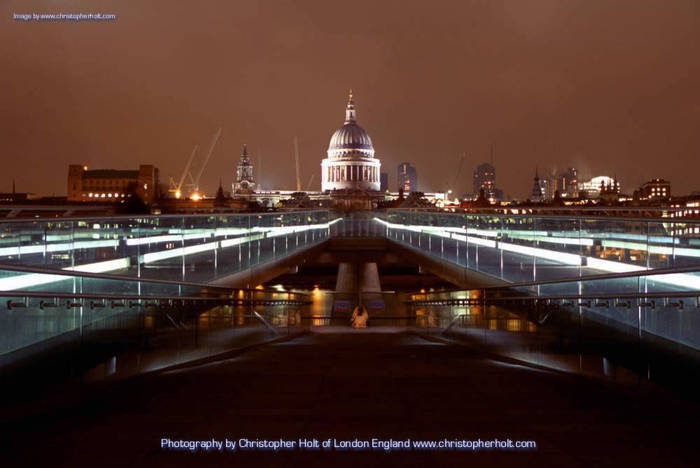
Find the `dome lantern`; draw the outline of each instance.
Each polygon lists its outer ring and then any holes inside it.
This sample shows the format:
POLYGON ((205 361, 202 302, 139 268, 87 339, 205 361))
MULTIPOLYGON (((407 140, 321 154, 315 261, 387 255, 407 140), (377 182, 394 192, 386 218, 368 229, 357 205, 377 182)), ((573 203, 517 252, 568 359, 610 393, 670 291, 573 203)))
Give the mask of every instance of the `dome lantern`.
POLYGON ((348 101, 346 107, 346 115, 345 124, 356 122, 356 115, 355 108, 353 100, 353 93, 351 88, 349 94, 348 101))

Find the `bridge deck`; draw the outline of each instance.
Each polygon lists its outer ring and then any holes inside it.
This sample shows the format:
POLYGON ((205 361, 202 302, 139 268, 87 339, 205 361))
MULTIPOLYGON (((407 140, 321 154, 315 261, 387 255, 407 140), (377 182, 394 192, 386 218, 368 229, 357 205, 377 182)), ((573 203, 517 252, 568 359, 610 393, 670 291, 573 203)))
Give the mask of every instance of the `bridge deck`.
POLYGON ((369 329, 365 332, 330 327, 289 341, 257 348, 234 359, 112 384, 90 387, 79 406, 52 410, 51 414, 13 424, 6 441, 28 465, 128 465, 169 466, 183 464, 213 463, 230 465, 287 466, 303 461, 309 466, 332 466, 366 464, 437 466, 456 461, 462 466, 487 465, 495 462, 523 466, 542 464, 565 466, 588 466, 622 462, 634 466, 658 466, 673 461, 693 463, 699 407, 659 388, 623 386, 608 382, 511 365, 489 360, 462 348, 425 341, 419 337, 386 328, 369 329), (534 439, 540 448, 534 452, 469 452, 378 453, 352 452, 327 454, 305 452, 196 454, 160 451, 160 437, 175 439, 240 438, 297 438, 303 436, 345 439, 374 437, 426 439, 457 438, 534 439))

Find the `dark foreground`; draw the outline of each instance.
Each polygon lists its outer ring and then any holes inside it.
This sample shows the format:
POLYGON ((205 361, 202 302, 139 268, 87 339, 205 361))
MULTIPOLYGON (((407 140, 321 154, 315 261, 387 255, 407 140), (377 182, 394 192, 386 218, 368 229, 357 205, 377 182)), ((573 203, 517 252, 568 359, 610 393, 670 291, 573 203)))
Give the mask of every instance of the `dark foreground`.
POLYGON ((44 415, 4 425, 1 466, 194 466, 211 465, 244 466, 447 466, 612 466, 695 466, 698 450, 697 427, 699 408, 669 391, 651 387, 623 386, 610 382, 516 366, 486 359, 462 348, 429 342, 413 335, 370 329, 362 331, 312 333, 283 343, 259 347, 233 359, 122 382, 92 386, 82 391, 79 404, 53 408, 44 415), (366 451, 197 452, 193 453, 160 449, 161 438, 192 440, 237 440, 244 437, 250 439, 398 439, 504 439, 537 441, 536 451, 366 451))

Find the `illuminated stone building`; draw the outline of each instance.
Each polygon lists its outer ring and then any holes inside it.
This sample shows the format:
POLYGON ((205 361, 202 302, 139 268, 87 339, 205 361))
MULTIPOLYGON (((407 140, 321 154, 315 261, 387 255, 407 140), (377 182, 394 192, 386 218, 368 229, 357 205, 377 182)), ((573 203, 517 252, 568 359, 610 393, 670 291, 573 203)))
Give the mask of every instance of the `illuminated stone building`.
POLYGON ((157 196, 158 170, 154 165, 140 165, 138 170, 97 169, 90 171, 86 165, 69 165, 67 188, 67 201, 118 201, 126 198, 133 193, 137 194, 145 203, 150 204, 154 202, 157 196))
POLYGON ((668 199, 671 195, 671 186, 670 182, 663 179, 656 178, 644 183, 640 188, 641 196, 642 199, 657 200, 661 200, 668 199))
POLYGON ((232 184, 233 194, 249 194, 255 192, 258 188, 255 182, 253 171, 253 166, 248 153, 246 145, 243 145, 243 149, 239 161, 236 172, 235 182, 232 184))
POLYGON ((371 192, 380 190, 380 171, 381 163, 375 156, 375 152, 369 134, 357 124, 355 107, 351 90, 346 107, 345 123, 335 131, 331 138, 327 153, 327 158, 322 160, 322 191, 367 191, 371 192))

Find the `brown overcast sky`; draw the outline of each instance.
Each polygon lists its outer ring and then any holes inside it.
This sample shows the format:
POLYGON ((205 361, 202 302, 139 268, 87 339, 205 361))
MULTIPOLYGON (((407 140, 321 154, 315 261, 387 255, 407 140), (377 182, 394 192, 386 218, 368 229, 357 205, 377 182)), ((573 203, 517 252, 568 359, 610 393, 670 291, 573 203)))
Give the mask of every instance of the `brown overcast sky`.
POLYGON ((513 0, 471 1, 353 0, 51 1, 0 1, 0 145, 2 157, 0 191, 9 190, 14 176, 19 191, 64 195, 68 163, 84 163, 95 168, 135 168, 140 162, 158 165, 163 180, 179 175, 194 144, 206 146, 219 125, 223 136, 203 176, 204 188, 212 194, 220 178, 229 186, 241 145, 247 142, 256 163, 262 154, 262 183, 267 187, 292 188, 294 183, 293 137, 299 137, 303 185, 316 173, 312 188, 319 189, 320 163, 333 130, 342 123, 348 87, 355 89, 359 123, 368 130, 393 188, 397 163, 406 160, 418 167, 421 190, 446 189, 462 153, 469 154, 455 189, 468 190, 475 165, 489 158, 489 145, 494 143, 498 185, 515 198, 529 195, 535 166, 543 170, 574 165, 584 175, 617 174, 627 192, 654 175, 672 180, 674 193, 700 190, 700 2, 689 0, 513 0), (93 12, 114 13, 119 17, 114 23, 25 23, 12 20, 13 13, 93 12))

